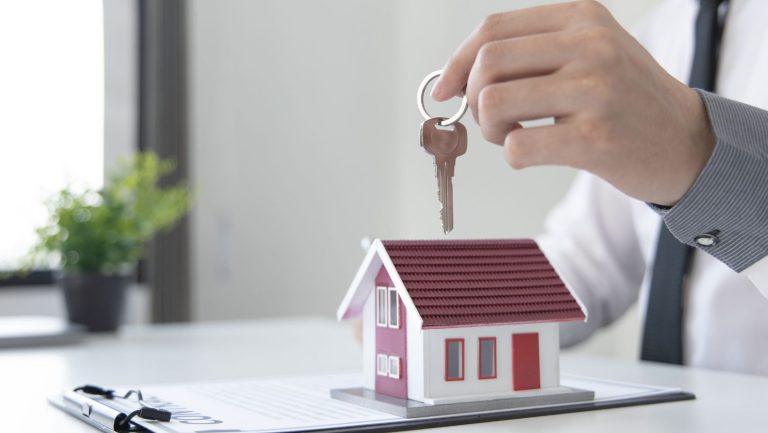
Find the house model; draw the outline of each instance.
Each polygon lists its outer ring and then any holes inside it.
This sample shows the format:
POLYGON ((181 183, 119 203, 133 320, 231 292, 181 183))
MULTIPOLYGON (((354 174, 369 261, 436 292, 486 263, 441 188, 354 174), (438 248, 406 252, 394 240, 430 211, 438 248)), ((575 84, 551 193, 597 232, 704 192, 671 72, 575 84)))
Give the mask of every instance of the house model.
POLYGON ((337 312, 339 320, 360 318, 363 322, 363 389, 333 390, 333 397, 405 416, 424 416, 455 412, 518 407, 528 405, 591 400, 594 393, 560 386, 559 359, 559 322, 586 320, 586 310, 566 286, 534 240, 470 240, 382 241, 377 239, 371 245, 337 312), (435 410, 443 405, 449 409, 435 410))

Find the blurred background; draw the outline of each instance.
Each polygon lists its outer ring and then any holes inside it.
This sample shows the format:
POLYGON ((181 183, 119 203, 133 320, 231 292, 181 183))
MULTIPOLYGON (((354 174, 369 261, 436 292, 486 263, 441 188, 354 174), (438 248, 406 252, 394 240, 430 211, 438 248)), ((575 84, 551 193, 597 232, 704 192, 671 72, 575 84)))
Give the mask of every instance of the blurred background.
MULTIPOLYGON (((420 116, 415 103, 416 88, 427 73, 440 68, 460 42, 490 13, 547 3, 543 1, 493 1, 449 0, 410 1, 334 0, 112 1, 0 0, 0 172, 0 197, 4 198, 0 227, 0 270, 13 271, 34 240, 34 229, 46 221, 45 197, 69 184, 99 187, 115 162, 140 150, 151 150, 177 162, 176 179, 185 181, 194 189, 195 201, 188 218, 153 242, 128 294, 127 323, 221 320, 304 315, 332 316, 363 256, 361 238, 442 238, 432 161, 419 147, 420 116)), ((575 173, 570 169, 546 167, 515 172, 506 166, 500 147, 486 143, 468 115, 468 152, 458 160, 454 179, 455 229, 450 238, 531 237, 540 232, 547 210, 562 197, 575 173)), ((20 314, 65 315, 50 269, 37 270, 0 281, 0 316, 20 314)), ((637 327, 635 312, 585 346, 584 350, 634 357, 637 327)), ((626 27, 633 28, 658 1, 603 1, 626 27)), ((459 102, 427 105, 436 114, 453 114, 459 102)))

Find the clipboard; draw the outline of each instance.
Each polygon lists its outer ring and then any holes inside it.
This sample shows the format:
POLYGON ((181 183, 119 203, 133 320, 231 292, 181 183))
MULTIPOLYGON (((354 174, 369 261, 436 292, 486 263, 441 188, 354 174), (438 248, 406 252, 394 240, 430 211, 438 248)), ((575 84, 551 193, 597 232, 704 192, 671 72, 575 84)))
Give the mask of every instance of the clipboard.
MULTIPOLYGON (((113 390, 91 385, 86 385, 66 392, 61 397, 61 401, 54 405, 70 414, 102 431, 124 433, 152 431, 133 421, 137 417, 155 421, 166 422, 171 421, 171 412, 151 407, 145 404, 140 390, 130 390, 123 394, 118 394, 113 390), (138 408, 131 408, 128 412, 108 404, 118 398, 127 403, 130 396, 135 394, 137 398, 138 408)), ((49 402, 54 403, 50 398, 49 402)))
MULTIPOLYGON (((150 404, 175 412, 170 423, 133 419, 130 431, 142 431, 159 433, 196 433, 208 431, 225 432, 284 433, 305 431, 331 433, 355 431, 373 433, 431 428, 587 411, 689 400, 695 399, 694 394, 679 389, 627 383, 585 377, 564 375, 562 379, 565 385, 596 390, 595 401, 547 405, 513 409, 472 412, 421 418, 403 418, 335 400, 330 397, 330 388, 359 384, 359 374, 281 378, 189 384, 146 386, 141 387, 150 404), (277 419, 287 406, 287 419, 277 419), (266 414, 270 411, 277 415, 270 419, 266 414)), ((128 430, 115 430, 116 423, 138 406, 138 402, 118 399, 113 400, 67 391, 48 399, 53 406, 104 432, 124 432, 128 430)))

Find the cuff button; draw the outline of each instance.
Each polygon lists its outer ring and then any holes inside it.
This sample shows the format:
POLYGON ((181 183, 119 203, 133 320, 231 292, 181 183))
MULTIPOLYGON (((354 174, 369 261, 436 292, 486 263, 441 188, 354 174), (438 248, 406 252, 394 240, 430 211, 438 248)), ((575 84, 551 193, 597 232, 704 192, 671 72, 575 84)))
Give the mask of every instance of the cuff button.
POLYGON ((694 239, 697 244, 703 247, 707 247, 716 245, 720 241, 718 236, 720 232, 717 230, 715 230, 701 235, 696 236, 694 239))

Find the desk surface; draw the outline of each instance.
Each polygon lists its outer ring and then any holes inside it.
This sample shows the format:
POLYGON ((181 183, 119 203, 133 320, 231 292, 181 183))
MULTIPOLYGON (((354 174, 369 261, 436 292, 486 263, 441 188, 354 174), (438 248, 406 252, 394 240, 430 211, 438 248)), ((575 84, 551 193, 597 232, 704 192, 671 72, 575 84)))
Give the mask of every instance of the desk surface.
MULTIPOLYGON (((358 371, 361 367, 359 351, 349 327, 329 319, 303 318, 295 319, 177 325, 127 327, 115 336, 92 336, 80 345, 0 351, 0 413, 3 417, 2 431, 25 432, 84 432, 97 431, 47 405, 45 397, 66 388, 89 383, 106 386, 247 378, 261 376, 312 374, 358 371)), ((596 358, 567 352, 562 355, 561 367, 564 372, 628 381, 683 388, 697 394, 697 400, 460 426, 429 431, 503 432, 566 431, 612 432, 681 432, 764 431, 768 422, 768 377, 751 376, 645 363, 596 358)))

